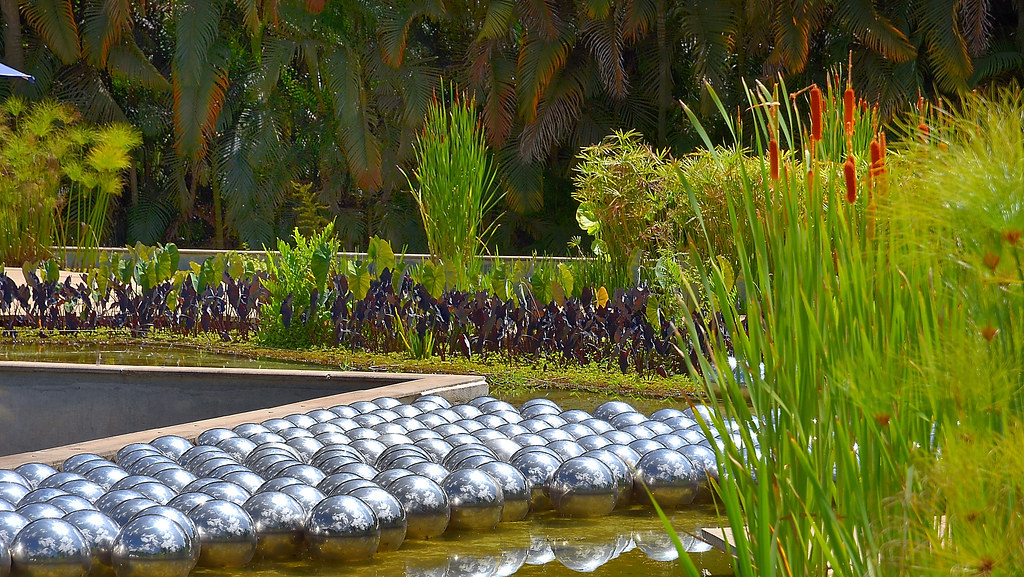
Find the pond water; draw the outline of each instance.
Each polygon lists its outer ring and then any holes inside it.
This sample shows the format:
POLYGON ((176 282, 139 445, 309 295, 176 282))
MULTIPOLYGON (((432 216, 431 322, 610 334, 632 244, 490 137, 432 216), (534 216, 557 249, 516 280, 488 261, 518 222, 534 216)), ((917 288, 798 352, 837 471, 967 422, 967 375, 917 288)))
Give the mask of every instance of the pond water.
MULTIPOLYGON (((366 576, 387 577, 499 577, 566 576, 584 572, 603 577, 651 577, 681 575, 676 552, 659 519, 647 508, 635 506, 602 518, 562 520, 550 511, 529 516, 525 521, 501 524, 492 532, 447 533, 432 541, 406 541, 398 551, 378 554, 368 563, 338 565, 305 560, 277 563, 258 563, 232 570, 196 568, 191 575, 206 577, 366 576)), ((316 365, 223 355, 168 345, 114 345, 91 343, 82 345, 7 343, 0 345, 0 360, 9 360, 116 364, 227 367, 278 369, 324 369, 316 365)), ((711 505, 686 507, 668 514, 696 566, 705 575, 732 575, 728 555, 694 538, 701 527, 716 527, 724 524, 711 505)), ((556 390, 534 389, 505 394, 497 390, 494 395, 517 406, 529 398, 548 397, 565 409, 592 410, 607 400, 624 400, 646 415, 662 407, 687 408, 684 400, 621 399, 615 395, 556 390)))
POLYGON ((11 361, 56 362, 108 365, 113 364, 145 366, 173 366, 230 368, 328 370, 325 366, 261 358, 253 359, 241 356, 218 354, 203 349, 185 348, 171 344, 152 344, 78 343, 74 344, 58 343, 45 343, 5 342, 0 345, 0 360, 11 361))

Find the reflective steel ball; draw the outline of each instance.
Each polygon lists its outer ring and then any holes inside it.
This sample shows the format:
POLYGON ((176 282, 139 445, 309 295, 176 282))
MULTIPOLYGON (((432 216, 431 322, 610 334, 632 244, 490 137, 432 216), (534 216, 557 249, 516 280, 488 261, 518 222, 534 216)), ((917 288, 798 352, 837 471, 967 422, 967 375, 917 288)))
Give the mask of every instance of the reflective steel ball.
POLYGON ((254 524, 248 513, 238 505, 227 501, 214 499, 198 505, 187 514, 196 524, 200 537, 200 551, 199 564, 208 567, 239 567, 248 563, 254 555, 257 547, 257 536, 254 524))
POLYGON ((474 469, 463 469, 452 472, 440 485, 448 498, 451 510, 449 528, 460 530, 493 529, 501 519, 504 500, 501 488, 492 477, 482 471, 474 469))
POLYGON ((429 539, 443 534, 449 523, 451 514, 448 499, 443 489, 436 483, 425 477, 414 475, 410 475, 396 480, 388 489, 402 505, 406 512, 408 525, 407 539, 429 539))
POLYGON ((504 502, 501 518, 501 522, 509 522, 522 520, 529 514, 532 492, 532 488, 523 474, 517 469, 508 463, 496 461, 483 464, 478 468, 493 478, 502 491, 504 502))
MULTIPOLYGON (((652 497, 661 508, 666 510, 693 503, 699 486, 699 477, 689 459, 674 450, 668 449, 658 449, 648 453, 641 458, 637 466, 639 477, 650 492, 650 498, 644 498, 640 500, 649 502, 652 497)), ((646 497, 646 491, 641 487, 636 493, 638 497, 646 497)))
POLYGON ((30 521, 23 516, 13 511, 0 511, 0 540, 9 546, 13 541, 15 537, 30 521))
POLYGON ((306 523, 306 539, 309 550, 317 558, 332 561, 348 561, 368 559, 375 553, 380 542, 381 532, 379 522, 370 507, 358 498, 345 495, 340 495, 325 499, 313 509, 306 523))
POLYGON ((408 526, 405 510, 396 498, 384 489, 372 487, 365 487, 353 490, 350 495, 358 498, 372 509, 380 524, 381 536, 377 551, 390 551, 397 550, 404 541, 408 526))
POLYGON ((112 563, 117 577, 186 577, 196 563, 195 544, 180 525, 169 518, 157 515, 142 515, 127 523, 117 536, 114 542, 112 554, 112 563))
POLYGON ((13 470, 28 481, 33 487, 37 487, 42 481, 54 474, 57 473, 56 469, 41 463, 27 463, 17 467, 13 470))
POLYGON ((299 554, 304 536, 304 530, 307 513, 297 501, 284 493, 276 492, 264 492, 253 496, 242 505, 253 520, 257 535, 257 545, 256 556, 266 559, 289 559, 299 554))
POLYGON ((539 450, 530 450, 524 449, 513 456, 510 463, 522 473, 532 487, 531 502, 531 511, 541 511, 551 508, 551 502, 548 496, 548 486, 553 474, 561 464, 560 458, 539 450))
POLYGON ((82 577, 91 569, 92 557, 89 545, 82 533, 70 523, 61 519, 44 518, 30 522, 14 538, 11 544, 12 574, 26 577, 82 577))
POLYGON ((617 498, 618 488, 615 478, 610 469, 600 461, 591 457, 580 456, 568 460, 555 471, 549 484, 549 495, 553 506, 560 515, 568 517, 598 516, 607 515, 615 508, 617 498))

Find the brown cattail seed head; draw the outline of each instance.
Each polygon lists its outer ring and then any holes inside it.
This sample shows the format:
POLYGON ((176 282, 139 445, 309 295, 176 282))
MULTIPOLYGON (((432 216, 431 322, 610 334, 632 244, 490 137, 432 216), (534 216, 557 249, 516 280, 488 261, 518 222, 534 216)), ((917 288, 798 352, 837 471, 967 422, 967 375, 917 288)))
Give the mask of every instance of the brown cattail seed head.
POLYGON ((919 140, 926 145, 929 141, 930 133, 930 129, 926 123, 920 122, 917 128, 919 140))
POLYGON ((981 333, 984 339, 989 342, 998 334, 998 329, 990 325, 986 325, 986 326, 982 328, 981 333))
POLYGON ((811 117, 811 135, 812 141, 820 141, 822 138, 822 94, 820 89, 815 84, 811 89, 810 95, 811 117))
POLYGON ((1003 233, 1004 239, 1011 245, 1016 245, 1020 239, 1022 235, 1022 231, 1015 229, 1009 229, 1003 233))
POLYGON ((995 271, 998 266, 1000 261, 1000 257, 994 253, 988 252, 983 256, 982 261, 983 264, 992 271, 995 271))
POLYGON ((848 155, 843 167, 846 186, 846 198, 848 202, 852 204, 855 203, 857 195, 856 192, 856 169, 853 155, 848 155))
POLYGON ((770 173, 773 180, 779 180, 779 149, 777 139, 771 139, 768 146, 770 165, 770 173))
POLYGON ((847 131, 848 132, 852 132, 855 107, 856 106, 855 99, 855 94, 853 88, 847 88, 844 92, 844 125, 847 131))

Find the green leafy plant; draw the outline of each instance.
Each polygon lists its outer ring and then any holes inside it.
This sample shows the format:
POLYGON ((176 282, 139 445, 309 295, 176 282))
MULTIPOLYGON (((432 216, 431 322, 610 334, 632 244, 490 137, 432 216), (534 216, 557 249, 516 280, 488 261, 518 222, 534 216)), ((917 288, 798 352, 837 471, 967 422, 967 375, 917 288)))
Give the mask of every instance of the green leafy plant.
POLYGON ((485 226, 485 218, 503 197, 494 183, 495 170, 488 153, 483 130, 476 113, 476 100, 458 93, 452 88, 448 103, 443 93, 440 100, 435 99, 428 108, 422 132, 417 136, 415 185, 410 178, 409 184, 423 221, 430 253, 435 260, 461 264, 475 259, 485 247, 494 225, 485 226))
POLYGON ((84 123, 72 107, 47 100, 31 105, 17 97, 10 97, 0 107, 0 246, 0 262, 15 264, 48 256, 54 244, 76 244, 87 251, 80 251, 80 266, 95 261, 95 250, 104 237, 111 199, 121 194, 123 172, 130 164, 129 152, 141 143, 139 133, 126 125, 116 124, 94 127, 84 123))
POLYGON ((304 236, 296 229, 293 233, 294 247, 282 240, 278 241, 278 258, 267 258, 267 271, 270 277, 263 282, 271 297, 261 310, 263 321, 257 334, 261 343, 274 346, 305 347, 329 341, 331 332, 330 313, 326 308, 327 296, 327 279, 334 271, 334 261, 340 245, 333 234, 333 223, 308 237, 304 236))
POLYGON ((617 277, 614 284, 623 285, 629 277, 630 263, 639 259, 644 253, 656 251, 658 238, 664 234, 658 229, 665 224, 665 212, 670 193, 679 188, 677 162, 664 150, 659 151, 646 144, 639 132, 614 132, 596 145, 583 148, 578 156, 579 163, 575 169, 573 196, 580 204, 577 210, 577 220, 581 228, 595 239, 592 246, 595 254, 609 259, 613 273, 617 277))

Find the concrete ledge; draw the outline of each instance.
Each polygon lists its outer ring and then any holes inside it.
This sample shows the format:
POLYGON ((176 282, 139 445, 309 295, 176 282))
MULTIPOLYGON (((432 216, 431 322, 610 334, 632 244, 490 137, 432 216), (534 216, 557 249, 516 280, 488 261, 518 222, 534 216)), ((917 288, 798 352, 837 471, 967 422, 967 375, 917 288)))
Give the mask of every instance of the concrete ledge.
POLYGON ((171 434, 192 438, 208 428, 233 426, 301 412, 385 396, 410 401, 423 394, 439 394, 456 403, 486 394, 489 388, 484 377, 399 373, 176 367, 153 367, 15 362, 0 362, 0 455, 0 468, 31 461, 58 462, 76 452, 112 453, 130 442, 147 442, 160 435, 171 434))

